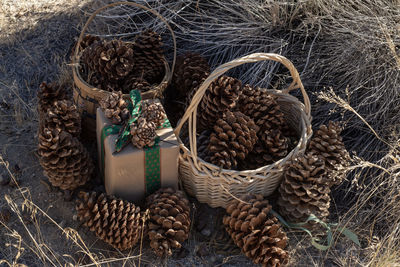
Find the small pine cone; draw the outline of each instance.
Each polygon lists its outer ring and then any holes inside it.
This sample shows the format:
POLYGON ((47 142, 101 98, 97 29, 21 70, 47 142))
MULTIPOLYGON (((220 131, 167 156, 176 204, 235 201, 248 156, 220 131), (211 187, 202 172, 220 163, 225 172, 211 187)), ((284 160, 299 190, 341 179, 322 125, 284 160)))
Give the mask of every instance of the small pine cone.
POLYGON ((155 143, 155 139, 157 135, 156 132, 157 127, 156 123, 151 121, 147 121, 144 117, 139 117, 137 122, 136 123, 131 125, 130 132, 132 136, 132 141, 133 145, 140 149, 141 149, 146 146, 148 147, 152 147, 155 143))
POLYGON ((129 94, 130 91, 136 89, 140 91, 141 92, 146 92, 152 89, 154 87, 153 86, 143 79, 135 76, 134 75, 130 75, 125 79, 123 84, 122 87, 122 91, 127 94, 129 94))
POLYGON ((240 201, 235 199, 230 202, 227 207, 223 222, 227 231, 237 246, 241 248, 243 253, 255 263, 264 266, 284 266, 288 261, 289 254, 285 249, 287 245, 288 241, 286 234, 283 230, 276 217, 270 214, 271 206, 268 201, 261 195, 245 195, 240 201))
POLYGON ((40 86, 40 89, 37 95, 38 99, 38 109, 39 115, 41 120, 43 120, 45 115, 46 114, 48 109, 53 106, 54 102, 60 100, 65 100, 70 98, 66 89, 64 86, 61 86, 55 83, 52 83, 48 84, 44 82, 42 82, 40 86))
POLYGON ((203 58, 200 54, 194 53, 188 53, 184 55, 177 58, 172 81, 174 87, 178 90, 181 97, 186 98, 191 91, 199 86, 209 74, 210 68, 205 58, 203 58))
POLYGON ((141 77, 152 84, 156 84, 160 83, 164 75, 165 71, 165 67, 163 59, 164 58, 163 54, 164 52, 162 46, 163 46, 161 36, 155 32, 149 29, 148 29, 136 36, 135 41, 132 48, 133 48, 135 63, 134 74, 139 77, 141 77))
POLYGON ((259 134, 260 140, 265 148, 266 152, 271 156, 274 162, 279 160, 280 159, 285 157, 288 153, 288 139, 284 136, 283 136, 281 131, 278 129, 274 129, 270 130, 266 130, 263 132, 259 134))
POLYGON ((78 217, 80 221, 83 221, 85 226, 89 227, 90 231, 95 232, 96 236, 98 237, 115 248, 122 250, 122 251, 133 247, 139 240, 142 234, 143 226, 143 216, 140 211, 140 207, 136 206, 132 203, 118 199, 112 196, 107 196, 103 193, 101 194, 94 192, 89 193, 80 191, 79 198, 76 208, 78 217))
POLYGON ((134 66, 134 61, 133 54, 132 45, 125 42, 121 40, 114 40, 108 41, 104 40, 103 42, 96 42, 84 50, 82 56, 82 60, 89 68, 92 72, 96 72, 103 76, 106 80, 115 81, 122 79, 128 75, 132 70, 134 66))
POLYGON ((150 240, 150 245, 158 256, 168 256, 172 254, 171 249, 181 247, 183 242, 188 238, 191 220, 190 219, 190 203, 182 191, 177 191, 171 188, 163 188, 159 190, 146 198, 146 204, 150 213, 150 218, 148 224, 148 236, 150 240))
POLYGON ((291 222, 302 222, 306 220, 310 214, 313 214, 322 220, 325 220, 329 214, 330 198, 330 180, 327 176, 325 170, 325 165, 322 159, 311 153, 307 153, 307 154, 292 161, 285 171, 284 177, 279 188, 279 195, 277 203, 278 204, 281 215, 291 222))
POLYGON ((99 104, 104 113, 107 118, 111 119, 113 124, 121 124, 129 118, 128 102, 124 99, 123 100, 123 95, 121 91, 117 92, 113 92, 99 102, 99 104))
POLYGON ((241 81, 231 77, 225 76, 221 76, 210 85, 204 95, 199 105, 198 112, 198 121, 200 129, 209 129, 217 120, 220 117, 221 113, 227 110, 231 110, 235 107, 241 93, 241 81))
POLYGON ((39 134, 39 144, 38 153, 40 157, 40 163, 44 170, 44 174, 46 175, 53 186, 58 187, 64 190, 73 190, 78 187, 84 185, 89 180, 94 169, 94 166, 88 152, 79 141, 79 140, 67 132, 57 128, 50 129, 45 127, 39 134))
POLYGON ((343 143, 342 138, 340 135, 342 129, 339 124, 339 122, 334 122, 330 121, 328 125, 321 125, 317 131, 313 135, 310 142, 309 147, 310 152, 322 157, 325 161, 325 164, 332 179, 332 184, 338 185, 342 182, 346 175, 342 169, 349 166, 350 156, 343 143))
POLYGON ((217 120, 213 131, 210 136, 210 142, 208 149, 211 154, 211 163, 226 169, 232 169, 236 168, 239 160, 244 160, 248 153, 253 150, 254 145, 258 139, 256 133, 258 129, 253 120, 239 111, 235 112, 227 111, 223 114, 222 118, 217 120))
POLYGON ((77 137, 80 135, 81 129, 81 119, 80 114, 76 106, 72 101, 68 100, 61 100, 59 101, 55 101, 52 107, 49 108, 44 118, 44 122, 42 123, 42 127, 53 128, 58 128, 67 132, 71 134, 72 136, 77 137))
POLYGON ((163 107, 160 102, 152 102, 146 101, 142 103, 142 111, 141 116, 145 118, 147 122, 153 122, 157 125, 155 126, 158 127, 162 125, 167 117, 163 107))

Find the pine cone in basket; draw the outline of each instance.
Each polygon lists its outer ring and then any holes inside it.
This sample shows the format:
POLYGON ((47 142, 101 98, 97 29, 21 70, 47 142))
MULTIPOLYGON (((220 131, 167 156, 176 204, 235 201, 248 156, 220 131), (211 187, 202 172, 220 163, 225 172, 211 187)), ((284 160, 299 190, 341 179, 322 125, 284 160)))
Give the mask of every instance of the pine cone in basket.
POLYGON ((177 57, 176 64, 173 76, 173 86, 178 90, 180 97, 186 98, 191 91, 199 86, 202 82, 208 76, 210 71, 210 67, 205 59, 200 54, 194 53, 186 53, 185 55, 177 57))
POLYGON ((329 172, 331 172, 332 184, 338 185, 342 182, 345 177, 345 172, 339 169, 349 166, 350 156, 343 143, 340 134, 342 129, 338 122, 334 122, 330 121, 328 125, 321 125, 317 131, 315 131, 309 145, 309 150, 315 154, 321 156, 325 160, 325 164, 329 172))
POLYGON ((99 73, 95 72, 90 72, 89 75, 88 81, 90 85, 99 89, 111 92, 116 91, 121 91, 121 86, 119 81, 111 80, 99 73))
POLYGON ((209 152, 211 153, 210 162, 225 169, 236 169, 239 160, 244 160, 248 153, 253 150, 253 146, 257 141, 257 137, 256 133, 258 129, 253 120, 239 111, 234 112, 226 111, 222 116, 222 118, 217 120, 210 138, 210 143, 208 147, 209 152))
POLYGON ((231 77, 225 76, 221 76, 210 84, 201 101, 198 108, 198 118, 197 118, 200 129, 210 129, 215 123, 221 115, 221 114, 227 110, 231 110, 235 107, 241 93, 241 81, 231 77))
POLYGON ((183 242, 188 238, 191 220, 190 219, 190 204, 182 191, 177 191, 171 188, 163 188, 146 198, 146 202, 151 215, 148 224, 148 236, 150 240, 150 245, 158 256, 162 256, 171 255, 172 253, 171 249, 181 247, 183 242))
POLYGON ((280 159, 285 157, 288 153, 288 138, 285 137, 279 129, 272 129, 270 130, 264 130, 266 131, 260 133, 259 136, 261 142, 265 148, 266 152, 271 156, 274 162, 279 160, 280 159))
POLYGON ((49 108, 44 118, 44 122, 41 127, 46 127, 54 129, 54 128, 58 128, 68 132, 75 137, 79 137, 81 130, 81 117, 79 112, 76 106, 72 101, 68 100, 60 100, 54 102, 52 107, 49 108))
POLYGON ((53 186, 58 187, 64 190, 73 190, 78 187, 85 184, 89 180, 94 169, 94 166, 88 152, 79 141, 79 140, 67 132, 58 128, 44 128, 39 134, 39 144, 38 153, 40 157, 40 163, 44 170, 44 174, 46 175, 53 186))
POLYGON ((89 227, 90 231, 95 232, 96 236, 117 249, 124 250, 131 248, 136 244, 142 235, 143 225, 143 216, 140 211, 139 207, 132 203, 118 199, 112 196, 108 196, 103 193, 100 194, 95 192, 90 193, 81 191, 79 194, 79 199, 76 207, 78 218, 83 221, 85 226, 89 227))
POLYGON ((133 46, 132 46, 134 55, 135 63, 135 67, 133 73, 138 77, 140 77, 153 84, 156 84, 160 83, 165 73, 165 69, 163 52, 161 36, 155 32, 149 29, 148 29, 136 36, 133 46))
POLYGON ((85 35, 84 35, 81 42, 80 43, 80 51, 82 51, 96 42, 100 42, 101 41, 100 37, 88 34, 87 34, 85 35))
POLYGON ((122 88, 123 93, 129 94, 130 91, 136 89, 140 91, 141 92, 146 92, 152 89, 154 87, 145 80, 141 78, 137 77, 133 75, 129 75, 124 81, 122 88))
POLYGON ((125 100, 121 91, 117 91, 119 92, 112 92, 104 98, 98 102, 105 115, 108 119, 111 119, 113 124, 121 124, 129 118, 128 101, 125 100))
POLYGON ((45 115, 46 114, 48 109, 53 106, 54 102, 60 100, 65 100, 70 98, 69 96, 66 88, 55 83, 49 83, 42 82, 40 86, 40 89, 37 95, 38 99, 38 111, 40 118, 40 120, 43 120, 45 115))
POLYGON ((108 41, 104 40, 103 42, 95 42, 90 46, 83 51, 82 56, 82 60, 88 67, 92 72, 98 73, 104 77, 107 81, 116 81, 122 79, 128 75, 132 70, 135 64, 133 53, 132 45, 121 40, 114 40, 108 41))
POLYGON ((283 230, 276 217, 270 214, 271 206, 268 201, 261 195, 245 195, 240 201, 236 199, 232 200, 228 205, 226 209, 226 216, 224 216, 223 223, 227 231, 237 246, 241 248, 243 253, 255 263, 264 266, 284 266, 288 261, 289 255, 285 248, 288 242, 288 238, 283 230))
POLYGON ((239 165, 239 170, 254 170, 264 166, 266 166, 273 163, 273 159, 271 155, 268 152, 262 141, 259 139, 254 146, 252 151, 249 152, 249 153, 244 160, 242 160, 238 163, 239 165))
MULTIPOLYGON (((197 153, 198 157, 202 159, 207 162, 210 162, 210 158, 211 154, 208 149, 208 147, 210 142, 210 138, 211 132, 210 130, 203 130, 197 138, 197 153)), ((187 144, 185 145, 189 148, 190 147, 189 144, 187 144)))
POLYGON ((167 117, 164 110, 163 106, 158 102, 153 102, 146 101, 142 102, 142 111, 141 116, 145 118, 147 122, 153 122, 157 125, 155 126, 158 127, 162 125, 167 117))
POLYGON ((155 139, 157 135, 156 132, 157 127, 156 123, 152 121, 148 121, 143 117, 141 115, 136 123, 131 125, 130 132, 132 136, 132 141, 133 145, 140 149, 146 146, 151 147, 155 144, 155 139))
POLYGON ((284 177, 279 188, 279 195, 277 203, 278 204, 281 215, 291 222, 302 222, 306 220, 310 214, 313 214, 322 220, 325 220, 329 214, 330 198, 330 185, 331 181, 327 176, 325 170, 325 165, 323 160, 312 153, 306 153, 305 155, 295 159, 288 165, 285 171, 284 177))

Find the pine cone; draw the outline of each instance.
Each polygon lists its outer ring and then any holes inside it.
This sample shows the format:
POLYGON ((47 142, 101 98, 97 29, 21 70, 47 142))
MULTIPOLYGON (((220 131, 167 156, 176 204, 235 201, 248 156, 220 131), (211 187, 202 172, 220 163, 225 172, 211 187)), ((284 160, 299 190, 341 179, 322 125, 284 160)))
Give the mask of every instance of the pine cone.
POLYGON ((68 93, 65 87, 59 85, 55 83, 52 83, 48 84, 44 82, 42 82, 40 86, 40 89, 37 95, 38 99, 38 110, 40 118, 40 120, 44 120, 44 115, 46 114, 48 109, 53 106, 54 102, 58 100, 64 100, 69 99, 68 93))
POLYGON ((94 192, 89 193, 80 191, 79 198, 76 208, 78 217, 84 224, 102 240, 114 247, 121 250, 125 250, 133 247, 141 237, 143 228, 143 216, 140 212, 140 207, 136 206, 132 203, 118 199, 112 196, 107 196, 103 193, 101 194, 94 192))
POLYGON ((133 75, 130 75, 125 79, 123 84, 122 87, 122 91, 128 95, 131 90, 135 89, 139 90, 141 92, 146 92, 152 89, 153 87, 145 80, 141 78, 137 77, 133 75))
POLYGON ((100 42, 101 41, 100 37, 88 34, 87 34, 85 35, 84 35, 81 42, 80 43, 80 51, 82 51, 96 42, 100 42))
POLYGON ((278 205, 280 210, 280 214, 288 220, 292 222, 303 222, 312 214, 324 221, 329 214, 330 198, 330 180, 327 176, 325 170, 325 165, 322 159, 311 153, 307 153, 307 154, 292 161, 285 171, 284 177, 279 189, 278 205))
POLYGON ((241 81, 231 77, 225 76, 221 76, 210 85, 204 95, 199 105, 198 112, 198 121, 200 129, 208 129, 215 123, 222 113, 227 110, 231 110, 235 107, 241 93, 241 81))
POLYGON ((132 70, 134 66, 134 61, 132 45, 125 42, 121 40, 114 40, 108 41, 104 40, 103 42, 96 42, 84 50, 82 56, 82 60, 89 68, 93 72, 99 73, 101 75, 108 81, 116 81, 122 79, 128 75, 132 70))
POLYGON ((274 162, 279 160, 280 159, 285 157, 288 153, 288 139, 284 136, 283 136, 281 131, 278 129, 274 129, 270 130, 265 130, 264 132, 260 133, 259 134, 260 140, 269 156, 271 156, 274 162))
POLYGON ((52 107, 49 108, 44 118, 44 123, 40 126, 55 129, 53 128, 58 128, 65 131, 69 133, 75 137, 79 137, 81 130, 81 119, 80 114, 76 106, 72 101, 68 100, 61 100, 54 102, 52 107))
POLYGON ((254 170, 259 168, 273 163, 273 159, 271 155, 268 152, 267 148, 266 148, 261 140, 258 140, 254 146, 252 151, 247 155, 245 159, 240 161, 239 164, 239 170, 254 170))
POLYGON ((133 45, 134 56, 135 62, 134 74, 153 84, 157 84, 161 82, 165 72, 165 67, 163 59, 164 58, 163 53, 162 45, 161 36, 155 32, 149 29, 147 29, 140 34, 136 36, 135 41, 133 45))
POLYGON ((49 179, 53 186, 58 187, 64 190, 73 190, 78 187, 85 184, 89 180, 94 169, 94 167, 88 152, 79 141, 79 140, 67 132, 57 128, 50 129, 45 127, 39 134, 39 146, 38 153, 40 157, 40 163, 44 169, 44 173, 49 179))
POLYGON ((146 146, 148 147, 152 147, 155 143, 155 139, 157 135, 156 132, 157 127, 156 123, 151 121, 147 121, 144 117, 139 117, 137 122, 136 123, 131 125, 130 132, 132 136, 132 141, 133 145, 140 149, 141 149, 146 146))
POLYGON ((209 74, 210 68, 205 58, 203 58, 200 54, 194 53, 188 53, 184 55, 177 58, 173 76, 173 86, 179 91, 180 97, 185 99, 192 90, 200 85, 209 74))
POLYGON ((111 119, 113 124, 121 124, 129 118, 128 102, 127 101, 123 99, 123 95, 120 91, 118 92, 113 92, 103 99, 99 101, 99 104, 104 113, 107 118, 111 119))
POLYGON ((222 118, 217 120, 210 138, 210 142, 208 149, 211 153, 211 163, 226 169, 233 169, 237 167, 238 160, 244 160, 248 153, 253 150, 253 146, 257 141, 256 133, 258 129, 253 120, 239 111, 235 112, 227 111, 223 114, 222 118))
POLYGON ((284 266, 288 261, 289 253, 284 249, 287 245, 288 239, 276 217, 270 214, 271 206, 261 195, 245 195, 241 201, 235 199, 230 202, 226 209, 227 216, 224 216, 223 222, 227 231, 237 246, 241 248, 243 253, 255 263, 264 266, 284 266))
POLYGON ((110 80, 108 77, 96 72, 90 72, 89 75, 88 83, 94 87, 98 88, 99 89, 111 92, 117 91, 121 91, 122 89, 120 84, 119 81, 110 80))
POLYGON ((171 188, 163 188, 146 198, 146 202, 150 212, 150 217, 148 225, 148 236, 150 240, 150 245, 158 256, 162 256, 171 255, 172 253, 171 249, 181 247, 183 242, 188 238, 191 220, 190 219, 190 205, 188 200, 182 191, 177 191, 171 188))
POLYGON ((343 168, 349 166, 350 156, 343 143, 340 134, 342 130, 338 122, 334 122, 330 121, 328 125, 321 125, 318 130, 314 133, 309 145, 309 150, 315 154, 322 157, 325 160, 325 164, 327 168, 332 180, 332 184, 338 185, 342 182, 346 175, 345 171, 341 170, 343 168))
POLYGON ((141 116, 145 118, 147 122, 153 122, 157 125, 155 126, 158 127, 162 125, 167 117, 164 110, 163 106, 158 102, 151 102, 146 101, 142 102, 142 111, 141 116))

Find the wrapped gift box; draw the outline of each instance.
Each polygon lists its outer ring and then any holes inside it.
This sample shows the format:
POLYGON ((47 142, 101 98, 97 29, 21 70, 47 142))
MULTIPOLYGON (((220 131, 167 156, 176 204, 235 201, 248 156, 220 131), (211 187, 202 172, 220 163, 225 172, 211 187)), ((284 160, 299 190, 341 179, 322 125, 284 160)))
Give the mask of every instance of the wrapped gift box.
MULTIPOLYGON (((106 118, 102 110, 98 107, 96 116, 97 126, 97 140, 99 155, 99 164, 104 176, 105 187, 107 194, 114 195, 133 202, 142 201, 146 196, 161 187, 178 187, 178 167, 179 145, 171 127, 156 130, 159 137, 158 145, 152 148, 139 149, 135 147, 130 143, 119 152, 116 153, 115 144, 118 134, 114 134, 104 137, 103 150, 104 155, 102 157, 102 149, 101 145, 103 128, 112 124, 110 120, 106 118)), ((160 101, 158 100, 143 100, 146 101, 160 101)))

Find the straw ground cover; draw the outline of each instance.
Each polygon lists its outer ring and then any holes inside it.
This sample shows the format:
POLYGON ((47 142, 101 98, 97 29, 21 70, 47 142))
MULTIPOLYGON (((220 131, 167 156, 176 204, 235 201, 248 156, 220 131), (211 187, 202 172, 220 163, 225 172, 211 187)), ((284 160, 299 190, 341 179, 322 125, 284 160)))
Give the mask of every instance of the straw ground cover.
MULTIPOLYGON (((300 233, 289 230, 291 262, 289 266, 400 266, 400 182, 400 120, 398 115, 400 110, 400 51, 400 2, 392 0, 346 1, 246 1, 242 0, 204 1, 168 1, 155 0, 147 2, 170 20, 177 34, 179 51, 196 51, 202 53, 214 67, 231 59, 253 52, 275 52, 286 56, 294 62, 312 99, 313 109, 313 122, 315 126, 332 119, 345 121, 344 142, 354 158, 345 184, 334 190, 330 220, 351 229, 360 237, 361 249, 336 233, 334 247, 324 252, 313 249, 308 238, 300 233)), ((145 242, 141 253, 140 246, 124 253, 113 250, 97 239, 74 219, 74 199, 51 187, 43 175, 36 156, 36 92, 41 81, 57 80, 71 84, 69 54, 81 27, 90 12, 105 2, 99 1, 6 1, 1 1, 0 24, 0 169, 3 179, 12 179, 8 185, 0 185, 0 267, 20 263, 30 266, 72 266, 76 265, 129 266, 194 266, 252 266, 249 261, 235 252, 220 254, 213 251, 212 240, 198 233, 195 226, 185 248, 166 261, 155 259, 145 242)), ((250 83, 271 87, 278 87, 287 82, 285 70, 276 64, 260 63, 239 68, 231 73, 250 83)), ((95 156, 95 145, 88 141, 87 145, 95 156)), ((99 180, 89 186, 101 189, 99 180)), ((211 211, 216 215, 221 211, 211 211)))

